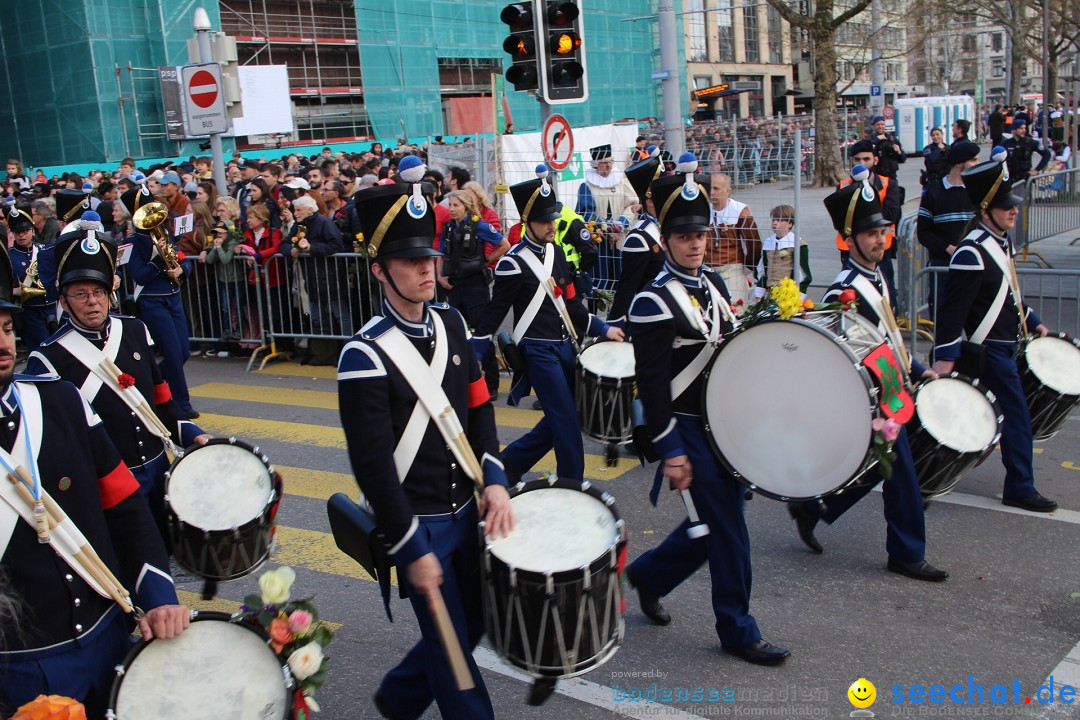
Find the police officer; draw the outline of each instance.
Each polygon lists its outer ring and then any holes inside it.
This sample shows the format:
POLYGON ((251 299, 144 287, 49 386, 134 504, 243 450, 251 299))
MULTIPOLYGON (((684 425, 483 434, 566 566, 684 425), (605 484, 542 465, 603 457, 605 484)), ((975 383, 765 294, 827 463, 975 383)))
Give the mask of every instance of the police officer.
MULTIPOLYGON (((824 201, 837 231, 847 238, 851 253, 844 268, 824 295, 823 302, 836 302, 844 290, 850 288, 856 293, 858 313, 878 327, 893 348, 893 357, 901 370, 916 379, 937 377, 915 360, 907 366, 902 336, 891 310, 887 286, 878 266, 885 252, 885 233, 891 222, 883 217, 877 195, 868 184, 869 170, 857 165, 852 174, 854 182, 827 197, 824 201)), ((816 501, 789 504, 789 509, 804 543, 817 554, 824 551, 812 532, 821 518, 831 524, 863 497, 879 482, 884 480, 883 495, 887 532, 886 542, 888 570, 919 580, 944 581, 949 574, 925 561, 925 527, 922 497, 905 429, 901 428, 893 446, 896 456, 890 477, 884 479, 877 466, 856 486, 824 499, 824 508, 816 501)), ((905 393, 909 415, 914 401, 905 393)))
POLYGON ((931 130, 931 142, 924 147, 922 151, 924 159, 924 168, 920 175, 920 183, 925 187, 940 181, 948 172, 949 168, 946 161, 949 145, 944 142, 943 132, 940 128, 936 127, 931 130))
MULTIPOLYGON (((886 254, 879 266, 889 287, 891 297, 895 304, 896 294, 893 266, 893 259, 897 252, 895 229, 902 216, 902 196, 901 189, 894 177, 877 172, 877 165, 881 161, 873 142, 864 139, 852 144, 848 150, 849 159, 852 165, 862 165, 870 170, 869 184, 877 192, 882 209, 883 216, 892 223, 894 227, 886 231, 886 254)), ((836 237, 836 245, 840 252, 842 269, 846 264, 849 250, 846 239, 838 233, 836 237)), ((852 182, 850 178, 843 178, 838 185, 839 190, 852 182)))
POLYGON ((1004 140, 1001 145, 1007 152, 1007 164, 1009 175, 1013 182, 1019 182, 1042 171, 1052 158, 1052 153, 1048 148, 1044 148, 1039 142, 1027 135, 1028 129, 1028 121, 1022 118, 1015 118, 1012 124, 1012 136, 1004 140), (1036 167, 1032 169, 1032 157, 1036 152, 1043 158, 1036 167))
POLYGON ((48 298, 39 275, 38 255, 42 247, 37 241, 32 219, 25 209, 12 205, 8 214, 8 229, 15 242, 9 251, 15 274, 16 287, 21 296, 22 314, 21 337, 28 353, 32 352, 49 334, 49 324, 55 322, 56 304, 48 298), (34 272, 30 275, 31 267, 34 272))
POLYGON ((561 247, 574 277, 577 292, 584 300, 591 297, 593 284, 591 274, 599 254, 598 244, 594 241, 593 236, 582 217, 568 205, 558 202, 557 207, 559 214, 556 225, 554 242, 561 247))
POLYGON ((1000 147, 994 149, 991 160, 977 165, 963 172, 964 187, 976 208, 976 225, 963 239, 952 256, 944 301, 939 311, 935 335, 935 371, 944 374, 952 371, 959 359, 976 358, 968 374, 975 374, 996 396, 1003 414, 1001 456, 1005 469, 1003 504, 1036 512, 1051 512, 1057 508, 1056 502, 1041 495, 1035 487, 1033 463, 1033 442, 1029 409, 1021 383, 1016 357, 1017 342, 1022 332, 1035 332, 1045 335, 1050 332, 1030 307, 1025 306, 1023 319, 1011 283, 1015 271, 1012 261, 1013 251, 1008 232, 1014 228, 1022 199, 1012 192, 1013 174, 1006 166, 1006 150, 1000 147), (965 333, 969 342, 962 342, 965 333))
POLYGON ((513 307, 514 317, 513 339, 522 353, 525 368, 516 368, 508 402, 516 406, 534 388, 543 408, 544 418, 530 431, 507 447, 502 453, 508 474, 513 480, 527 471, 554 447, 558 476, 569 479, 582 479, 584 472, 584 447, 573 396, 576 350, 572 335, 602 336, 622 341, 623 331, 588 313, 575 287, 568 264, 560 247, 554 244, 555 222, 558 218, 555 193, 547 181, 546 166, 536 167, 538 178, 511 186, 511 192, 522 219, 522 239, 497 263, 492 299, 477 325, 475 343, 481 357, 509 310, 513 307))
POLYGON ((659 226, 655 219, 656 209, 651 196, 650 184, 662 175, 663 169, 659 150, 654 146, 650 146, 646 158, 628 167, 625 173, 638 196, 641 217, 624 239, 620 247, 622 272, 616 287, 614 299, 608 313, 608 323, 624 326, 632 298, 663 269, 665 255, 659 226))
POLYGON ((463 317, 448 305, 432 303, 436 282, 433 211, 430 185, 396 183, 362 190, 355 197, 374 276, 385 292, 382 317, 376 316, 348 342, 338 364, 340 410, 353 472, 382 529, 399 579, 417 615, 422 637, 397 667, 385 675, 375 695, 375 706, 385 718, 419 718, 434 699, 443 718, 494 718, 491 702, 471 652, 483 634, 480 553, 476 529, 479 517, 486 519, 486 531, 500 536, 512 530, 513 520, 498 445, 493 409, 481 371, 468 341, 469 333, 463 317), (440 429, 417 396, 439 387, 436 405, 451 404, 474 452, 481 457, 483 494, 480 508, 473 496, 474 486, 440 429), (440 589, 457 634, 461 639, 475 688, 459 693, 428 606, 440 589))
POLYGON ((710 533, 691 539, 686 520, 657 547, 642 554, 626 570, 628 581, 637 588, 643 612, 656 624, 665 625, 672 619, 660 601, 708 561, 717 634, 724 650, 754 664, 774 665, 785 661, 790 652, 763 639, 749 608, 751 581, 750 542, 743 514, 744 491, 712 453, 701 418, 702 374, 723 333, 731 330, 730 298, 720 277, 704 264, 710 216, 708 176, 696 174, 697 162, 692 153, 684 153, 676 167, 676 175, 658 178, 651 185, 652 199, 659 211, 658 218, 668 257, 663 271, 635 297, 629 313, 629 329, 635 353, 637 383, 653 448, 661 458, 650 497, 655 505, 663 481, 681 492, 688 492, 710 533))
POLYGON ((154 345, 146 326, 136 318, 109 315, 109 298, 113 285, 117 248, 106 234, 86 229, 70 229, 57 239, 56 250, 61 263, 58 269, 60 303, 66 315, 64 324, 31 355, 25 372, 35 375, 57 375, 75 385, 96 411, 123 460, 135 476, 162 533, 166 537, 164 498, 165 474, 170 464, 166 452, 175 443, 182 449, 196 442, 204 443, 212 437, 190 422, 176 403, 154 359, 154 345), (104 379, 98 366, 107 359, 129 378, 132 386, 157 416, 150 417, 129 402, 132 392, 104 379))
POLYGON ((906 156, 899 140, 895 133, 886 133, 886 119, 879 114, 872 119, 872 135, 873 151, 877 159, 876 168, 876 173, 895 180, 899 164, 906 162, 906 156))
MULTIPOLYGON (((164 548, 136 482, 118 454, 99 418, 71 384, 53 378, 14 376, 15 340, 12 325, 13 316, 11 266, 6 251, 0 248, 0 447, 5 464, 21 464, 60 507, 123 585, 133 592, 133 603, 147 611, 139 625, 144 637, 171 638, 187 627, 191 612, 178 604, 164 548)), ((117 603, 99 593, 76 561, 49 544, 41 544, 34 526, 16 511, 22 499, 12 490, 4 490, 0 508, 0 570, 23 607, 18 623, 0 626, 0 715, 6 716, 41 693, 68 696, 85 703, 88 717, 103 718, 116 667, 128 652, 131 624, 117 603)))
MULTIPOLYGON (((190 355, 190 345, 185 314, 179 290, 180 277, 183 271, 181 267, 169 268, 149 232, 136 228, 132 238, 132 246, 127 267, 130 277, 135 283, 134 297, 142 320, 146 325, 162 358, 159 365, 162 377, 168 382, 172 395, 188 420, 200 416, 192 407, 183 367, 190 355)), ((154 201, 142 175, 137 173, 134 179, 139 185, 123 193, 121 200, 133 216, 141 205, 154 201)), ((172 241, 167 220, 160 228, 172 241)))

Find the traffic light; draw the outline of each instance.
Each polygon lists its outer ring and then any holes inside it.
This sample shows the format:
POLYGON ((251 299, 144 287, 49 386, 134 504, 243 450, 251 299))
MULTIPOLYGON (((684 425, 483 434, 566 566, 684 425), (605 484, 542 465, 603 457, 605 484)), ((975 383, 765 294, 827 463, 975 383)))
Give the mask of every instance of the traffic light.
POLYGON ((546 101, 550 104, 554 104, 585 101, 588 96, 588 88, 583 40, 583 19, 581 13, 581 0, 539 0, 541 8, 541 37, 543 44, 541 55, 541 90, 546 101))
POLYGON ((535 12, 536 0, 531 0, 526 2, 516 2, 505 6, 500 15, 501 21, 509 26, 510 33, 503 44, 504 51, 511 56, 511 66, 505 71, 506 79, 513 84, 515 89, 521 91, 534 90, 539 89, 540 49, 537 45, 537 30, 535 12))

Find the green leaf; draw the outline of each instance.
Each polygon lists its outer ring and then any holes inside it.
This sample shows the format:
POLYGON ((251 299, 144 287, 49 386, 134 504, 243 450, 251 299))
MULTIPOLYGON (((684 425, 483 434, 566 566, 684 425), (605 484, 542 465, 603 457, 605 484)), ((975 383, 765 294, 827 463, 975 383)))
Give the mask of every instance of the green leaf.
POLYGON ((883 479, 890 480, 892 477, 893 472, 892 467, 892 461, 882 459, 879 463, 879 471, 883 479))
POLYGON ((254 611, 260 610, 263 606, 263 602, 261 596, 253 594, 244 597, 243 603, 249 608, 254 611))
POLYGON ((324 625, 319 625, 315 630, 313 634, 316 641, 323 647, 327 646, 331 641, 333 637, 332 631, 324 625))
POLYGON ((258 614, 257 618, 259 623, 263 625, 264 627, 268 627, 276 615, 275 611, 268 610, 264 610, 258 614))

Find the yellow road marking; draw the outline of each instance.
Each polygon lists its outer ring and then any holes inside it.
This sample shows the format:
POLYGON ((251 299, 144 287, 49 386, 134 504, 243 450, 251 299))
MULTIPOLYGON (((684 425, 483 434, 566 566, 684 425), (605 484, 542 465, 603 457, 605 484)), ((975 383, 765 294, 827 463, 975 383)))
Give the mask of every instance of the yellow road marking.
MULTIPOLYGON (((217 611, 232 614, 240 610, 242 603, 217 597, 208 601, 202 599, 199 593, 181 590, 176 590, 180 603, 190 608, 203 611, 217 611)), ((342 628, 342 624, 324 620, 321 622, 329 628, 332 632, 336 632, 342 628)), ((257 588, 253 592, 258 593, 257 588)))
POLYGON ((314 379, 336 379, 337 373, 336 366, 302 366, 297 363, 287 362, 285 363, 275 363, 263 369, 252 371, 259 374, 298 377, 306 377, 314 379))
POLYGON ((299 467, 275 465, 276 469, 283 475, 286 495, 293 495, 325 500, 335 493, 342 492, 356 500, 359 490, 356 482, 351 474, 311 470, 299 467))
POLYGON ((1080 471, 1080 467, 1071 461, 1066 461, 1061 464, 1063 468, 1071 470, 1080 471))

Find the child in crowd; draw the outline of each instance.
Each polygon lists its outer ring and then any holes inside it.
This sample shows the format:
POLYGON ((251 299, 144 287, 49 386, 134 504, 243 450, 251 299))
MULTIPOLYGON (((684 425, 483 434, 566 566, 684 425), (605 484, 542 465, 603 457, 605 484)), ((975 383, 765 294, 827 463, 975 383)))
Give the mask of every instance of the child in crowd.
POLYGON ((763 240, 761 257, 756 269, 757 286, 755 290, 755 296, 760 297, 773 287, 779 284, 783 278, 793 276, 795 247, 798 242, 800 274, 797 278, 800 290, 805 294, 812 281, 809 264, 807 244, 798 240, 793 230, 795 221, 793 206, 781 205, 773 208, 770 214, 773 234, 763 240))
POLYGON ((247 269, 241 256, 236 250, 236 246, 242 243, 243 239, 238 227, 229 225, 223 220, 219 220, 213 225, 212 238, 206 252, 206 262, 215 266, 222 331, 219 350, 215 354, 219 357, 229 357, 231 346, 240 341, 242 336, 242 320, 244 316, 246 293, 247 269))

